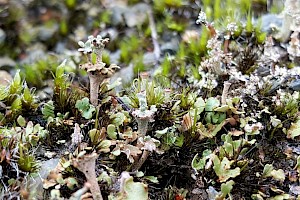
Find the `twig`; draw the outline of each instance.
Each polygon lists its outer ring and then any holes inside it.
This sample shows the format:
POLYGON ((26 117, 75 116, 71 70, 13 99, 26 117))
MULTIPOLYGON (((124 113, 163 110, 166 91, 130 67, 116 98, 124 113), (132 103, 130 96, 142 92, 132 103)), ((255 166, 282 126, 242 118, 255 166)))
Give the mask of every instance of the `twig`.
POLYGON ((150 27, 152 40, 154 48, 154 53, 156 61, 157 64, 158 62, 160 57, 160 53, 161 53, 160 47, 157 40, 158 39, 158 35, 157 33, 155 24, 152 11, 151 10, 149 11, 148 12, 149 23, 150 27))

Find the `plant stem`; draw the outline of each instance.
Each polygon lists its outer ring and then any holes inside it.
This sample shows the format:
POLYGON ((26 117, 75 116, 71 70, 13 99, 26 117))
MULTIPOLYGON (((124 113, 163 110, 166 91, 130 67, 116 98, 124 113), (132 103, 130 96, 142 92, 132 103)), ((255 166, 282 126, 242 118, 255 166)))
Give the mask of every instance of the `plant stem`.
POLYGON ((88 74, 90 81, 90 100, 92 104, 92 105, 97 106, 98 104, 98 94, 100 83, 101 83, 103 79, 99 73, 97 72, 94 73, 96 74, 92 74, 90 71, 88 74))
POLYGON ((157 63, 159 60, 161 51, 157 40, 158 40, 158 35, 157 33, 155 24, 152 11, 153 10, 149 11, 148 12, 149 23, 150 27, 152 40, 154 48, 154 53, 156 61, 157 63))

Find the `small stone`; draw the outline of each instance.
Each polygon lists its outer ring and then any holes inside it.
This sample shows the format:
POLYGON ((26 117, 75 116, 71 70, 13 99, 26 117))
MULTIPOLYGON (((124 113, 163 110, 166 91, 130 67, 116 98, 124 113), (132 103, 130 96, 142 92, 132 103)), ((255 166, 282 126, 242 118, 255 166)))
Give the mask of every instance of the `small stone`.
POLYGON ((154 52, 146 52, 143 56, 143 64, 146 65, 153 65, 157 62, 156 57, 154 52))
POLYGON ((289 85, 289 88, 295 91, 300 91, 300 79, 295 79, 297 80, 293 80, 289 85))
POLYGON ((0 29, 0 44, 4 42, 6 37, 6 33, 2 30, 4 29, 0 29))
POLYGON ((134 27, 140 25, 141 25, 145 22, 148 17, 147 13, 150 9, 149 5, 145 3, 139 3, 135 5, 127 10, 124 14, 125 21, 127 26, 130 27, 134 27))
POLYGON ((166 54, 175 55, 179 47, 179 40, 176 38, 174 38, 168 42, 165 43, 161 45, 161 50, 163 54, 166 54))
POLYGON ((273 33, 276 29, 280 29, 282 25, 283 21, 282 18, 275 14, 266 14, 261 17, 261 28, 263 32, 273 33))
POLYGON ((0 85, 4 86, 8 86, 13 79, 11 75, 6 71, 2 70, 0 70, 0 85))
POLYGON ((38 60, 42 60, 47 58, 47 55, 45 51, 46 49, 45 45, 44 45, 41 43, 36 43, 26 50, 27 56, 19 63, 24 64, 31 64, 37 62, 38 60))
POLYGON ((114 26, 118 25, 123 24, 124 20, 123 22, 123 15, 127 10, 127 8, 123 6, 114 6, 116 7, 112 7, 111 10, 112 14, 111 18, 111 22, 114 26))
POLYGON ((265 66, 260 66, 255 70, 257 71, 255 71, 257 75, 263 77, 269 75, 270 75, 270 71, 269 67, 265 66))
POLYGON ((59 27, 58 28, 58 24, 54 24, 50 26, 48 25, 44 25, 37 27, 38 36, 42 41, 46 41, 51 39, 56 32, 57 32, 59 27))
POLYGON ((14 61, 10 58, 6 56, 4 57, 0 57, 0 68, 5 69, 3 68, 8 69, 10 69, 15 67, 16 66, 16 62, 14 61))

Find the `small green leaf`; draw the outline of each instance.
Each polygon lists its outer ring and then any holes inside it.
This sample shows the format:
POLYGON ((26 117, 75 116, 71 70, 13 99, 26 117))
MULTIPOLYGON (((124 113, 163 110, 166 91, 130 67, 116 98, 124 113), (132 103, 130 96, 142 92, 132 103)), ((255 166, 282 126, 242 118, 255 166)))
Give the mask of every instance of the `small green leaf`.
POLYGON ((136 177, 138 177, 139 178, 144 176, 144 173, 141 171, 137 171, 136 173, 136 177))
POLYGON ((233 157, 233 153, 234 153, 232 144, 227 142, 225 142, 224 145, 223 145, 227 155, 230 157, 233 157))
POLYGON ((133 177, 128 177, 130 178, 126 179, 124 185, 122 193, 123 198, 121 199, 128 200, 148 200, 148 188, 146 184, 138 182, 134 182, 133 179, 133 177))
POLYGON ((274 168, 273 168, 272 164, 266 164, 264 167, 262 177, 270 177, 271 176, 271 172, 272 172, 274 168))
POLYGON ((287 132, 287 137, 290 138, 294 139, 295 137, 300 136, 300 118, 298 118, 296 122, 297 123, 291 123, 291 125, 287 132))
POLYGON ((234 181, 232 180, 229 181, 221 184, 221 188, 222 196, 225 197, 230 193, 233 188, 234 181))
POLYGON ((100 143, 97 147, 97 149, 101 152, 107 153, 110 152, 110 148, 109 148, 111 145, 111 141, 109 140, 104 140, 100 142, 100 143))
POLYGON ((159 138, 166 134, 168 132, 169 128, 168 126, 167 128, 166 128, 162 130, 157 130, 156 129, 155 134, 156 132, 155 137, 159 138))
POLYGON ((24 86, 24 88, 22 96, 22 99, 23 107, 28 108, 26 109, 34 108, 36 107, 35 102, 35 98, 32 91, 29 89, 25 81, 24 86))
POLYGON ((9 95, 7 87, 5 86, 0 85, 0 101, 4 100, 4 99, 9 95))
POLYGON ((107 85, 107 89, 108 91, 113 89, 121 85, 122 84, 121 80, 123 79, 119 78, 117 80, 112 83, 107 85))
POLYGON ((218 99, 214 97, 211 97, 207 99, 205 106, 205 111, 211 112, 220 105, 220 103, 218 99))
POLYGON ((177 138, 176 136, 176 140, 174 144, 176 144, 174 145, 178 147, 182 147, 182 146, 184 142, 184 135, 183 134, 179 135, 177 138))
POLYGON ((11 185, 16 183, 16 180, 12 178, 8 180, 8 184, 11 185))
POLYGON ((112 139, 117 139, 117 132, 115 131, 116 129, 115 125, 111 124, 110 123, 107 127, 107 133, 109 138, 112 139))
POLYGON ((121 112, 119 112, 115 114, 110 117, 111 119, 112 117, 113 121, 112 123, 118 127, 121 125, 123 125, 124 122, 126 118, 125 114, 121 112))
POLYGON ((196 155, 195 155, 192 161, 192 168, 197 171, 197 170, 201 170, 204 169, 206 162, 207 159, 209 159, 209 155, 213 152, 211 150, 207 149, 205 150, 204 150, 202 154, 202 158, 199 158, 197 153, 196 155))
POLYGON ((114 150, 111 152, 114 156, 119 156, 121 154, 121 150, 118 148, 114 150))
POLYGON ((212 136, 216 136, 216 135, 222 128, 225 124, 226 123, 225 120, 219 124, 215 127, 211 133, 212 136))
POLYGON ((109 185, 107 186, 111 186, 112 182, 112 178, 110 177, 106 171, 103 171, 99 176, 97 179, 99 182, 105 182, 109 185))
POLYGON ((194 157, 191 164, 192 168, 197 171, 198 170, 203 169, 205 165, 205 161, 204 163, 203 160, 198 158, 198 152, 194 157))
POLYGON ((285 180, 285 174, 283 170, 281 169, 277 170, 272 170, 271 174, 274 179, 279 181, 282 182, 285 180))
POLYGON ((148 180, 153 183, 159 183, 158 178, 154 176, 146 176, 144 177, 147 181, 148 180))
POLYGON ((25 127, 26 123, 26 122, 25 118, 20 115, 19 117, 18 115, 17 121, 18 123, 21 127, 25 127))
POLYGON ((86 97, 81 100, 77 100, 76 105, 75 103, 75 107, 81 112, 83 118, 84 117, 86 119, 91 119, 93 115, 93 112, 96 110, 94 106, 89 103, 89 99, 86 97))
POLYGON ((97 145, 104 137, 104 136, 101 131, 100 131, 96 129, 93 129, 88 132, 88 133, 90 137, 91 141, 93 145, 97 145))
POLYGON ((78 186, 78 183, 76 179, 72 177, 68 177, 66 180, 66 184, 69 189, 73 190, 74 188, 74 186, 78 186))
POLYGON ((237 167, 234 169, 230 169, 231 163, 227 158, 228 157, 224 157, 221 162, 217 155, 213 155, 213 161, 214 165, 213 168, 215 171, 215 172, 219 178, 220 183, 221 182, 224 182, 228 180, 229 178, 233 178, 239 175, 240 175, 240 169, 241 168, 237 167))
POLYGON ((33 126, 34 128, 33 123, 32 121, 29 121, 27 124, 25 132, 26 134, 26 136, 28 136, 33 133, 33 126))
POLYGON ((235 107, 227 105, 223 105, 223 106, 215 108, 214 111, 219 112, 223 112, 232 111, 232 113, 237 114, 242 114, 245 112, 237 111, 237 109, 235 107))
POLYGON ((198 115, 202 113, 203 112, 205 107, 205 103, 202 97, 198 97, 200 98, 197 98, 196 102, 194 104, 194 108, 197 109, 197 113, 198 115))
POLYGON ((23 88, 22 87, 21 79, 20 74, 20 70, 17 70, 17 71, 11 84, 9 89, 9 93, 12 94, 20 94, 23 88))
POLYGON ((13 102, 11 105, 11 109, 14 114, 19 113, 21 112, 22 106, 22 102, 20 97, 18 96, 13 102))
POLYGON ((47 101, 49 102, 45 103, 42 109, 43 118, 48 120, 49 117, 53 118, 55 117, 54 110, 55 109, 53 101, 47 101))
POLYGON ((67 161, 63 163, 62 166, 62 167, 66 169, 67 168, 71 165, 71 161, 67 161))

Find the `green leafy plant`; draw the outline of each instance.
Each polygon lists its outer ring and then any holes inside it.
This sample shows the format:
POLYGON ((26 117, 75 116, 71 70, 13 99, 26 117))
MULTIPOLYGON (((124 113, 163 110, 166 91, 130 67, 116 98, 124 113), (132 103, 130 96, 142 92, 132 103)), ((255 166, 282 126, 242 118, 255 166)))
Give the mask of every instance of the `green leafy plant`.
POLYGON ((22 81, 20 74, 20 71, 18 70, 15 75, 10 85, 6 87, 2 86, 0 88, 0 101, 6 105, 7 110, 5 115, 1 113, 0 116, 0 123, 5 124, 6 120, 13 120, 17 118, 19 114, 22 114, 22 112, 26 112, 35 111, 38 106, 35 95, 34 96, 34 91, 33 89, 29 89, 25 81, 22 81))
POLYGON ((172 127, 168 127, 162 130, 156 130, 155 133, 156 133, 155 136, 156 138, 160 139, 161 143, 162 143, 160 148, 164 151, 166 151, 175 146, 176 147, 182 147, 182 146, 184 142, 184 136, 183 134, 179 134, 176 130, 178 129, 174 126, 172 127))
POLYGON ((108 199, 111 200, 121 199, 128 200, 140 199, 141 200, 147 200, 148 198, 148 187, 146 184, 139 182, 135 182, 134 183, 132 175, 131 177, 128 172, 122 172, 121 177, 122 182, 119 193, 115 196, 111 194, 108 199))
POLYGON ((202 157, 200 158, 198 157, 198 153, 195 155, 192 161, 191 165, 192 167, 195 171, 202 170, 204 169, 206 162, 210 157, 210 156, 212 153, 213 152, 209 149, 207 149, 202 152, 202 157))
POLYGON ((64 73, 65 71, 66 60, 64 60, 56 69, 56 70, 54 78, 54 91, 53 100, 58 109, 62 112, 64 112, 69 104, 71 96, 68 91, 69 87, 70 89, 71 82, 69 79, 69 75, 64 73))
POLYGON ((208 190, 208 194, 210 198, 210 199, 221 200, 225 199, 228 195, 230 199, 231 198, 233 197, 230 194, 230 193, 233 188, 233 185, 236 183, 232 180, 229 181, 221 184, 221 191, 219 192, 217 192, 211 185, 208 190))
POLYGON ((95 111, 96 110, 94 106, 89 103, 89 99, 86 97, 81 100, 77 100, 75 107, 77 108, 85 119, 91 119, 93 115, 93 111, 94 113, 95 111))
POLYGON ((276 170, 274 168, 272 165, 273 164, 266 164, 264 167, 262 175, 261 174, 262 178, 264 178, 271 177, 275 179, 276 180, 283 182, 285 179, 285 174, 283 170, 282 169, 276 170))
POLYGON ((42 110, 43 118, 48 120, 49 117, 54 118, 55 116, 54 109, 55 111, 54 102, 51 100, 49 101, 43 105, 42 110))
POLYGON ((299 136, 300 134, 300 118, 297 118, 296 122, 291 124, 290 128, 287 130, 287 137, 290 138, 294 139, 294 138, 299 136))
POLYGON ((19 155, 18 164, 20 169, 25 172, 36 172, 38 170, 39 166, 39 165, 33 154, 30 154, 30 153, 26 147, 21 143, 20 145, 19 143, 19 155))
POLYGON ((222 182, 226 182, 228 179, 233 178, 239 175, 240 175, 240 168, 238 167, 231 169, 231 165, 233 162, 234 161, 229 161, 227 157, 224 157, 221 161, 217 155, 212 154, 212 160, 214 165, 213 168, 217 176, 219 177, 219 181, 222 182))

